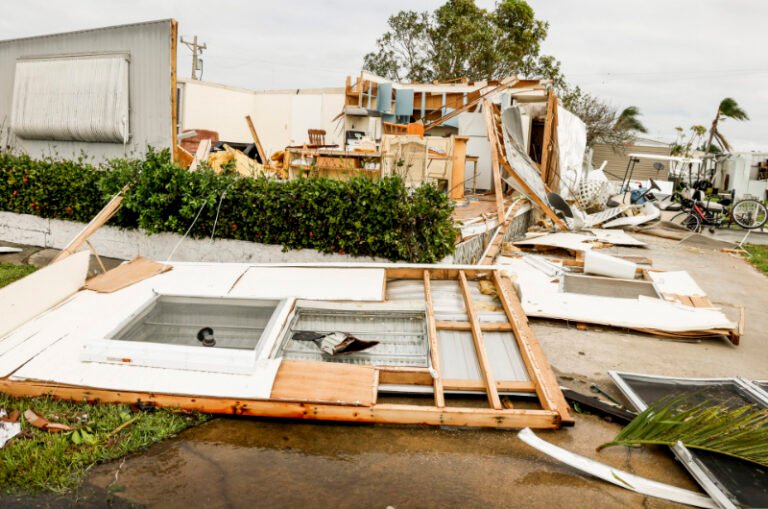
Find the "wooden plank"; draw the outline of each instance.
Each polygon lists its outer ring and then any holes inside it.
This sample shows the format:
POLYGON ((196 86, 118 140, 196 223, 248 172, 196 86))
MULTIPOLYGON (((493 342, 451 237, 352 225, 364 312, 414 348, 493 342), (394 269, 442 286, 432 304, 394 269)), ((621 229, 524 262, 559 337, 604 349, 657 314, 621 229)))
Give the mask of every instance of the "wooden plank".
POLYGON ((509 163, 504 159, 499 162, 516 181, 525 195, 533 201, 536 205, 540 207, 550 220, 562 230, 568 230, 566 223, 556 215, 554 211, 539 197, 533 192, 530 188, 515 172, 509 163))
MULTIPOLYGON (((386 269, 386 275, 388 279, 415 279, 422 280, 424 268, 406 267, 394 267, 386 269)), ((440 269, 429 269, 431 280, 455 280, 458 276, 460 269, 438 268, 440 269)), ((467 277, 473 278, 490 273, 494 269, 479 267, 476 269, 465 269, 464 271, 467 277)))
POLYGON ((541 163, 540 167, 542 180, 546 183, 548 180, 550 153, 550 145, 552 141, 553 117, 553 101, 552 103, 553 93, 551 89, 547 92, 547 104, 543 137, 541 163))
POLYGON ((153 276, 172 270, 172 266, 161 264, 143 257, 139 256, 128 262, 95 277, 87 281, 85 285, 85 289, 103 293, 111 293, 153 276))
POLYGON ((28 381, 12 381, 0 378, 0 392, 16 397, 30 397, 48 395, 65 400, 129 404, 137 403, 209 413, 295 419, 340 421, 366 423, 410 424, 442 426, 482 427, 502 429, 518 429, 524 427, 539 429, 554 429, 560 426, 560 417, 557 412, 545 410, 525 410, 521 409, 499 410, 476 408, 436 407, 411 405, 379 404, 368 407, 292 402, 171 395, 123 391, 115 391, 28 381))
POLYGON ((440 408, 445 407, 445 402, 443 390, 440 366, 439 349, 436 325, 431 290, 430 274, 428 270, 423 270, 423 280, 425 299, 427 327, 428 337, 430 349, 430 356, 432 368, 436 373, 433 383, 435 400, 435 405, 440 408))
POLYGON ((171 19, 170 34, 170 66, 171 122, 171 146, 172 154, 175 155, 178 142, 178 115, 177 117, 178 105, 177 78, 177 56, 178 34, 178 23, 175 19, 171 19))
POLYGON ((504 212, 503 193, 498 150, 498 142, 496 130, 496 125, 493 116, 492 104, 489 100, 484 100, 483 107, 488 134, 491 157, 491 164, 498 223, 501 226, 504 222, 504 212))
POLYGON ((501 404, 492 370, 485 351, 482 333, 476 311, 474 309, 466 276, 464 272, 460 270, 459 275, 459 282, 465 303, 466 313, 472 326, 471 330, 478 361, 490 403, 493 409, 501 409, 501 404))
POLYGON ((387 371, 382 369, 378 369, 379 375, 379 384, 404 385, 435 385, 435 381, 428 371, 423 371, 419 372, 413 371, 387 371))
MULTIPOLYGON (((485 391, 485 383, 481 380, 459 379, 443 379, 443 385, 445 390, 485 391)), ((498 391, 511 392, 516 392, 535 393, 535 383, 528 381, 496 381, 496 387, 498 391)))
POLYGON ((279 368, 272 389, 270 400, 313 402, 321 402, 362 406, 371 406, 374 402, 372 395, 376 377, 375 368, 371 366, 364 366, 330 362, 292 361, 283 360, 279 368))
POLYGON ((492 277, 497 290, 498 297, 510 322, 514 327, 520 353, 530 377, 534 382, 539 400, 544 409, 556 411, 560 415, 563 423, 574 423, 573 418, 570 413, 570 409, 560 389, 559 384, 534 334, 529 325, 521 304, 510 281, 502 276, 498 271, 494 271, 492 277))
POLYGON ((188 169, 190 171, 196 171, 198 166, 200 162, 207 162, 210 154, 211 146, 211 140, 206 138, 207 139, 200 140, 194 156, 194 158, 188 169))
POLYGON ((128 190, 129 186, 127 183, 120 192, 115 195, 105 206, 81 231, 78 235, 69 242, 53 260, 52 263, 59 261, 76 252, 90 237, 94 233, 112 217, 120 208, 124 193, 128 190))
POLYGON ((467 143, 470 137, 464 136, 452 136, 453 140, 451 158, 451 179, 449 183, 449 198, 456 200, 463 200, 465 196, 465 177, 466 157, 467 143))
POLYGON ((250 132, 258 153, 260 157, 262 164, 266 165, 269 164, 266 153, 263 148, 250 116, 251 115, 246 115, 245 118, 249 128, 250 132))
MULTIPOLYGON (((468 322, 461 322, 439 321, 435 323, 437 330, 464 331, 471 331, 472 327, 472 324, 468 322)), ((498 323, 480 322, 480 329, 484 332, 506 332, 513 331, 512 325, 508 323, 498 323)))

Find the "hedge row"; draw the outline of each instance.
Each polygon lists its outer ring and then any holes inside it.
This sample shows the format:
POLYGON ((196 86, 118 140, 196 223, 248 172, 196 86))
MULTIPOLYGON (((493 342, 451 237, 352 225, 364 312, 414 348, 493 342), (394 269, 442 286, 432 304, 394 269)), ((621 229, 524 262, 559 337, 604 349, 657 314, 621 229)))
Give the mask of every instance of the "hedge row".
POLYGON ((97 166, 83 159, 73 161, 49 159, 36 160, 24 155, 0 152, 0 210, 46 217, 87 222, 127 183, 131 184, 119 213, 110 223, 129 228, 140 228, 149 233, 166 232, 185 233, 199 213, 190 235, 201 238, 212 236, 281 245, 287 249, 310 248, 320 251, 428 263, 437 261, 453 252, 455 234, 451 218, 452 206, 447 196, 428 184, 409 191, 399 177, 389 177, 378 180, 360 177, 345 181, 316 178, 280 181, 265 178, 251 179, 228 173, 218 174, 207 168, 190 172, 173 164, 167 151, 157 152, 150 150, 144 160, 117 159, 97 166))

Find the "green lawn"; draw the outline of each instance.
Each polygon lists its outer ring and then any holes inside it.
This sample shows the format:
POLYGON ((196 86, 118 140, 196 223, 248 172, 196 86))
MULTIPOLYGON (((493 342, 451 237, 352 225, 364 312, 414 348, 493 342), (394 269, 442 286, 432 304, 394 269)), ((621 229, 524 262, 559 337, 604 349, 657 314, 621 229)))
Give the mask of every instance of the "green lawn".
MULTIPOLYGON (((42 491, 62 493, 77 487, 89 469, 95 464, 116 459, 169 437, 188 427, 204 422, 209 416, 162 409, 150 412, 132 413, 130 408, 124 405, 75 403, 55 400, 47 397, 35 398, 12 398, 0 392, 0 408, 9 414, 15 410, 21 414, 22 432, 0 449, 0 492, 8 494, 32 493, 42 491), (73 431, 53 433, 35 428, 24 419, 23 414, 28 408, 50 421, 72 426, 73 431)), ((28 265, 0 264, 0 288, 35 271, 35 267, 28 265)), ((111 490, 120 488, 112 485, 111 490)))
MULTIPOLYGON (((174 435, 184 429, 201 423, 209 418, 205 414, 186 413, 169 409, 158 409, 152 412, 138 411, 134 414, 127 405, 75 403, 55 400, 47 397, 33 398, 12 398, 0 393, 0 408, 9 412, 17 409, 23 417, 24 410, 29 409, 51 421, 69 425, 75 431, 54 433, 35 428, 22 417, 22 433, 0 449, 0 491, 9 494, 31 493, 43 491, 63 493, 78 486, 89 469, 96 464, 116 459, 174 435)), ((112 486, 116 491, 120 487, 112 486)))
POLYGON ((17 265, 4 263, 0 263, 0 288, 1 288, 35 271, 35 267, 31 265, 17 265))
POLYGON ((768 275, 768 246, 747 244, 743 247, 752 256, 745 257, 749 262, 762 272, 768 275))

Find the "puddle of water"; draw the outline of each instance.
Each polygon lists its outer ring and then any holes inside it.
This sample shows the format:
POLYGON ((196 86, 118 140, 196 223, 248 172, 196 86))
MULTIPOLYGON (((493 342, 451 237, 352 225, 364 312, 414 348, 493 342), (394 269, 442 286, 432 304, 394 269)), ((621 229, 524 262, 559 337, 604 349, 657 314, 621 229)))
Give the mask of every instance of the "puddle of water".
MULTIPOLYGON (((116 495, 122 504, 167 508, 296 507, 379 508, 444 507, 480 508, 497 507, 615 507, 677 507, 672 503, 644 497, 597 480, 587 478, 541 454, 517 440, 515 432, 354 425, 222 418, 185 432, 177 438, 155 445, 144 453, 128 459, 120 469, 118 483, 126 489, 116 495)), ((615 436, 620 427, 591 416, 579 416, 575 428, 539 433, 544 439, 631 472, 690 489, 698 489, 664 449, 628 451, 619 447, 598 453, 593 448, 615 436)), ((119 461, 93 468, 83 492, 92 493, 94 502, 115 477, 119 461)))

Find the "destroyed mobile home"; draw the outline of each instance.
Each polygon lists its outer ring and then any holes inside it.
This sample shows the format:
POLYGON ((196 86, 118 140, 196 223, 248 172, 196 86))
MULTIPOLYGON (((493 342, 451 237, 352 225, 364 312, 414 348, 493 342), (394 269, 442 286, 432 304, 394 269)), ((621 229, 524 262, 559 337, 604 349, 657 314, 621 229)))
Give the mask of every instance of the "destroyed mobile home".
MULTIPOLYGON (((438 264, 366 263, 351 259, 341 263, 221 263, 214 241, 187 239, 192 223, 162 263, 139 256, 131 242, 123 242, 119 256, 99 236, 131 187, 127 184, 69 244, 57 239, 62 252, 52 264, 0 290, 0 392, 14 396, 52 395, 62 399, 159 406, 211 413, 315 420, 467 427, 555 429, 576 423, 569 401, 631 421, 639 415, 561 387, 528 317, 572 322, 579 331, 594 325, 685 342, 720 341, 734 349, 742 341, 745 319, 741 303, 715 304, 688 272, 658 266, 642 252, 646 243, 623 229, 658 222, 661 212, 650 200, 653 179, 643 189, 629 189, 630 167, 620 185, 584 163, 586 138, 582 121, 562 107, 547 82, 513 77, 495 81, 438 83, 398 83, 364 72, 341 88, 302 93, 254 93, 186 79, 177 83, 173 61, 156 66, 174 92, 160 119, 170 127, 160 147, 170 150, 177 171, 236 173, 241 182, 268 182, 282 187, 304 178, 343 180, 361 176, 375 180, 398 175, 410 191, 426 183, 453 209, 448 245, 456 242, 454 253, 438 264), (250 104, 235 116, 201 114, 200 100, 213 94, 250 104), (134 259, 89 279, 88 265, 92 255, 134 259), (213 252, 214 259, 189 262, 170 261, 181 243, 213 252)), ((710 496, 677 489, 611 468, 552 445, 524 429, 519 438, 539 450, 611 483, 649 495, 703 507, 741 505, 736 487, 723 488, 704 460, 693 459, 683 443, 672 447, 710 496)), ((33 151, 52 134, 36 124, 42 109, 14 110, 13 139, 21 149, 33 151)), ((649 376, 611 373, 618 386, 640 413, 651 403, 631 381, 658 382, 649 376)), ((129 81, 124 56, 94 64, 111 68, 103 93, 129 81)), ((168 20, 133 29, 150 30, 175 55, 176 23, 168 20)), ((108 139, 85 142, 128 143, 127 126, 102 125, 108 139)), ((47 67, 46 59, 19 62, 19 94, 35 67, 47 67)), ((83 126, 76 119, 55 119, 69 134, 83 126)), ((58 65, 75 74, 85 63, 65 58, 58 65)), ((62 98, 73 93, 68 84, 49 83, 62 98)), ((754 395, 762 390, 757 383, 736 379, 754 395)), ((217 199, 215 227, 228 187, 217 199)), ((764 392, 750 400, 765 405, 764 392)))
POLYGON ((573 422, 569 409, 508 281, 496 269, 471 266, 295 266, 175 263, 167 266, 139 259, 85 282, 89 252, 78 252, 3 290, 3 337, 1 358, 3 392, 20 396, 51 394, 62 398, 153 404, 217 413, 311 419, 511 428, 521 427, 554 428, 573 422), (382 393, 434 393, 433 406, 380 402, 382 393), (487 396, 487 408, 446 406, 446 399, 457 393, 479 393, 487 396), (338 342, 314 341, 333 334, 373 343, 358 351, 334 352, 338 342), (535 394, 531 408, 510 408, 502 403, 503 394, 535 394), (48 289, 45 299, 25 299, 41 285, 48 289), (495 297, 480 292, 485 285, 493 286, 495 297))

